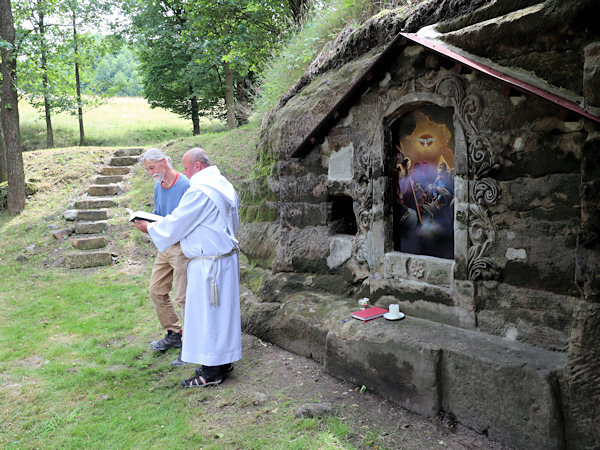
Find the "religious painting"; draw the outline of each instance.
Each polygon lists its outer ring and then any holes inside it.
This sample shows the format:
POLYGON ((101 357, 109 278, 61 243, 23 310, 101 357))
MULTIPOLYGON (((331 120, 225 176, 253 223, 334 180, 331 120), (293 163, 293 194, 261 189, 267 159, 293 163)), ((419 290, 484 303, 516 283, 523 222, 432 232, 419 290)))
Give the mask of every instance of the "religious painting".
POLYGON ((393 228, 394 250, 414 254, 426 255, 454 259, 454 175, 455 171, 454 148, 454 131, 452 117, 452 110, 431 105, 421 107, 407 114, 395 122, 392 128, 393 161, 392 178, 394 182, 393 228))

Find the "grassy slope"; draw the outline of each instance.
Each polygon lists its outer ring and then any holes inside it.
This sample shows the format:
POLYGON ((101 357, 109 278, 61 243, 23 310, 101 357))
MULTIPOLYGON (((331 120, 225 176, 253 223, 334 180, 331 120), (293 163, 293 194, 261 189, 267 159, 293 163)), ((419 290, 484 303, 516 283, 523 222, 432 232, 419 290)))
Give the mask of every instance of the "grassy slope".
MULTIPOLYGON (((161 333, 147 294, 147 286, 154 250, 141 234, 126 224, 122 213, 116 208, 110 221, 111 249, 117 254, 117 263, 111 267, 77 271, 64 269, 60 264, 62 254, 70 249, 70 242, 56 240, 51 235, 52 226, 69 226, 60 216, 72 200, 82 194, 102 161, 106 161, 114 149, 90 147, 43 150, 25 153, 26 175, 39 189, 28 201, 26 210, 15 218, 0 213, 0 264, 2 271, 0 282, 0 402, 0 448, 230 448, 340 448, 342 434, 336 421, 310 419, 292 420, 295 403, 282 394, 277 404, 254 407, 249 399, 243 400, 250 408, 227 423, 220 423, 220 412, 197 407, 205 401, 212 404, 241 402, 235 384, 210 392, 190 392, 175 388, 180 380, 189 376, 190 368, 171 368, 170 360, 149 350, 148 342, 161 333)), ((182 153, 194 143, 202 144, 235 183, 243 179, 252 162, 257 127, 249 126, 227 133, 216 133, 173 141, 165 148, 179 168, 182 153)), ((117 199, 123 204, 142 207, 151 201, 151 182, 141 166, 128 178, 130 189, 117 199)))
MULTIPOLYGON (((201 448, 345 448, 348 429, 333 418, 292 420, 294 401, 280 393, 277 403, 255 408, 226 385, 222 390, 192 393, 173 388, 190 370, 186 368, 171 368, 166 360, 148 349, 148 342, 157 335, 158 326, 146 292, 154 248, 124 221, 124 214, 117 208, 110 222, 111 249, 117 256, 117 264, 107 268, 72 271, 60 267, 61 255, 71 247, 68 241, 56 241, 50 234, 52 226, 68 226, 60 216, 72 200, 82 194, 102 159, 109 158, 112 148, 89 147, 34 151, 25 153, 26 177, 34 182, 39 192, 29 199, 25 212, 13 218, 0 211, 0 321, 0 405, 0 447, 5 448, 201 448), (251 408, 226 423, 221 422, 222 414, 207 404, 232 404, 237 401, 251 408)), ((182 153, 196 143, 207 150, 215 162, 236 186, 244 179, 254 162, 258 128, 253 124, 226 134, 217 123, 203 123, 204 135, 190 138, 188 124, 133 102, 124 110, 112 103, 84 115, 88 143, 129 146, 150 144, 176 139, 164 147, 179 169, 182 153)), ((149 209, 152 200, 151 183, 141 168, 128 179, 130 188, 118 201, 124 206, 149 209)), ((40 121, 26 105, 20 105, 23 140, 27 149, 37 148, 46 140, 40 121)), ((71 116, 54 117, 55 145, 74 145, 78 140, 77 123, 71 116)), ((297 77, 293 73, 273 90, 265 110, 297 77)), ((369 431, 367 447, 374 446, 369 431)))

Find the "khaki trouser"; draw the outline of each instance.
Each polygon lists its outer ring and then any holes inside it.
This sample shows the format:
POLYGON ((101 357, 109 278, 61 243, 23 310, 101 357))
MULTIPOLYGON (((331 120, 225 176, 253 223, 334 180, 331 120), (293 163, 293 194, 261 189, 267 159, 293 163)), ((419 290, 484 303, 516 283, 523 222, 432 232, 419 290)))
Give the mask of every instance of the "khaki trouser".
POLYGON ((187 283, 187 268, 190 260, 184 256, 179 243, 177 243, 162 252, 158 253, 154 264, 150 281, 149 293, 155 308, 160 323, 163 329, 172 331, 178 333, 182 331, 182 323, 184 319, 185 303, 187 283), (173 288, 173 299, 180 308, 181 314, 181 323, 169 294, 172 286, 173 288))

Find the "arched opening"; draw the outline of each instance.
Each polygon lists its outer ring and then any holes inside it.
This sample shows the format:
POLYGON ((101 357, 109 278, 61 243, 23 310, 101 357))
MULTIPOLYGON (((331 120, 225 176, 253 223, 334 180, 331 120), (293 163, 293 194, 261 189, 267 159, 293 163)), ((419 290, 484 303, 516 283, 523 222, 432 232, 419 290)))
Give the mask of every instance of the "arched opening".
POLYGON ((450 259, 454 259, 454 203, 455 145, 452 109, 429 104, 422 105, 398 118, 391 126, 391 170, 393 209, 392 232, 393 250, 418 255, 426 255, 450 259))
POLYGON ((331 234, 344 234, 355 235, 358 230, 353 208, 353 200, 350 196, 344 195, 336 195, 330 197, 330 230, 331 234))

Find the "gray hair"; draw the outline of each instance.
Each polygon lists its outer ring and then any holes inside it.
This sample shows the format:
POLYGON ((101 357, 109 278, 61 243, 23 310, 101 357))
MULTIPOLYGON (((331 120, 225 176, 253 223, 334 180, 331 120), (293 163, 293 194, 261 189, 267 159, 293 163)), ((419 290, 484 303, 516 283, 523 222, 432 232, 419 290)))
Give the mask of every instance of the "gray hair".
POLYGON ((191 162, 200 162, 203 166, 207 167, 211 165, 210 159, 207 153, 202 149, 198 147, 194 147, 187 152, 189 156, 188 157, 191 162))
POLYGON ((161 150, 157 148, 148 148, 141 158, 142 161, 160 161, 164 158, 166 160, 168 167, 172 168, 171 162, 171 158, 168 156, 161 150))

